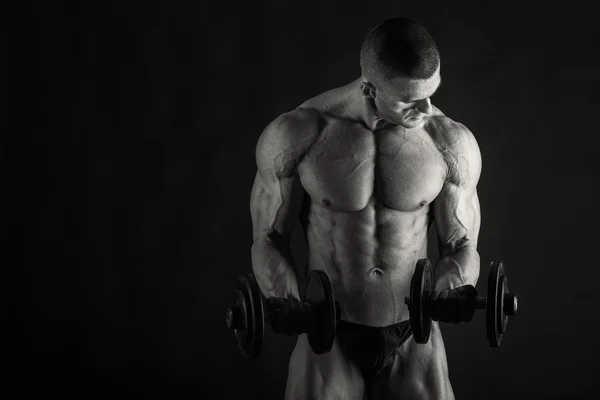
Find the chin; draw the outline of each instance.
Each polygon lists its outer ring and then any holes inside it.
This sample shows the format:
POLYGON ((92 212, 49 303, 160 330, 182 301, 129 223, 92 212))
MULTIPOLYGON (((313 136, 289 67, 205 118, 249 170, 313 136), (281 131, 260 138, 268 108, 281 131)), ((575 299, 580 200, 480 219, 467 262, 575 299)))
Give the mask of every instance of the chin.
POLYGON ((396 124, 407 129, 410 129, 418 127, 423 124, 424 119, 420 119, 411 121, 401 120, 403 121, 395 121, 396 124))

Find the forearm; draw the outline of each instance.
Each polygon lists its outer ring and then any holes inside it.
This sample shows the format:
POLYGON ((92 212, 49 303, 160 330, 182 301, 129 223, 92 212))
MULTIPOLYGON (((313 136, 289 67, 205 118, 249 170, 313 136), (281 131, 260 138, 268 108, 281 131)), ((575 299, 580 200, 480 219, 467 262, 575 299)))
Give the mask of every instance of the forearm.
POLYGON ((252 265, 254 274, 265 297, 295 298, 299 300, 299 295, 296 270, 289 245, 289 241, 286 237, 274 235, 266 235, 258 238, 252 245, 252 265))
POLYGON ((466 285, 471 285, 475 286, 479 278, 480 266, 480 258, 475 246, 472 242, 468 242, 454 249, 444 250, 441 252, 440 257, 433 270, 435 290, 452 289, 466 285))

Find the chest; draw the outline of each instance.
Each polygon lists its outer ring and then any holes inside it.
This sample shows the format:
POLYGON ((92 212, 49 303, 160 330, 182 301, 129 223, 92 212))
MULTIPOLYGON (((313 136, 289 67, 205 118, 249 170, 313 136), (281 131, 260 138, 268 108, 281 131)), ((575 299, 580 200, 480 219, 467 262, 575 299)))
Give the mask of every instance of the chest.
POLYGON ((446 175, 446 163, 431 137, 424 131, 411 132, 392 130, 373 132, 355 125, 333 123, 326 126, 318 141, 312 146, 299 166, 300 178, 305 189, 313 201, 325 207, 340 211, 357 211, 365 208, 367 204, 371 203, 402 211, 413 211, 426 206, 433 201, 442 188, 446 175))

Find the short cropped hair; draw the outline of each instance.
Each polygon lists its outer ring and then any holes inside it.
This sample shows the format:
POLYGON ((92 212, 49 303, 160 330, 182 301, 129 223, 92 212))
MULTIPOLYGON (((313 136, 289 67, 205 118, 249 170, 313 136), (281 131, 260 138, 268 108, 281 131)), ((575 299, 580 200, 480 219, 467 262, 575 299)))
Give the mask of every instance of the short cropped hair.
POLYGON ((440 64, 440 57, 438 49, 432 37, 422 25, 415 21, 405 18, 398 17, 385 20, 373 28, 366 36, 362 44, 360 54, 360 62, 362 73, 367 79, 388 80, 398 76, 415 79, 426 79, 432 77, 440 64))

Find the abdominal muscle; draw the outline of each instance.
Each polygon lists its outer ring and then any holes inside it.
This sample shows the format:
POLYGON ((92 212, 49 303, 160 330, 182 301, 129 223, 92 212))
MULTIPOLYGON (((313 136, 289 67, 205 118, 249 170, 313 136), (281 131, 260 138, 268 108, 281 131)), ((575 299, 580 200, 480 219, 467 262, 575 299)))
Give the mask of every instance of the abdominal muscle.
POLYGON ((308 213, 304 226, 308 247, 308 270, 320 269, 326 271, 331 280, 335 297, 341 307, 341 318, 347 321, 370 326, 387 326, 409 319, 405 298, 409 296, 410 283, 417 260, 427 255, 428 206, 408 212, 394 210, 377 204, 372 200, 364 209, 354 212, 337 212, 314 203, 309 206, 308 213))

